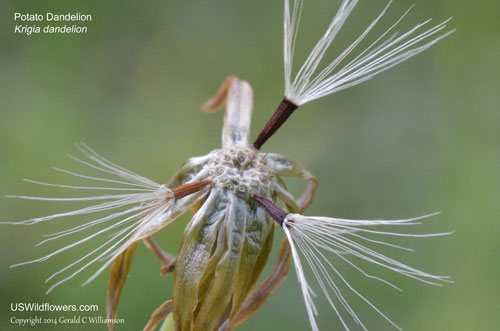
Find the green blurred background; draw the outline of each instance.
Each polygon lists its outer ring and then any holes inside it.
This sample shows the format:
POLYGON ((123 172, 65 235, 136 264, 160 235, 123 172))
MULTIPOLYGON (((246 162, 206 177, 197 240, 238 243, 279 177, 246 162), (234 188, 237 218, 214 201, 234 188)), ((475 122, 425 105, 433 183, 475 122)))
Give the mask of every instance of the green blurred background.
MULTIPOLYGON (((365 295, 405 330, 498 330, 500 326, 499 248, 500 184, 499 159, 500 127, 500 68, 499 1, 419 0, 400 31, 430 16, 436 23, 454 15, 450 26, 458 31, 421 55, 361 85, 305 105, 262 149, 291 156, 309 167, 320 182, 316 199, 306 214, 352 218, 402 218, 442 211, 419 230, 430 232, 456 230, 451 237, 407 240, 416 253, 394 251, 392 256, 432 273, 450 275, 456 283, 442 287, 428 286, 382 270, 381 275, 403 287, 402 293, 360 275, 357 271, 342 264, 341 271, 365 295)), ((234 74, 247 81, 254 87, 255 105, 252 129, 255 137, 282 97, 282 1, 207 0, 177 1, 25 1, 5 0, 0 3, 0 170, 2 177, 0 193, 57 196, 72 193, 22 182, 22 177, 57 183, 82 183, 51 169, 52 165, 66 169, 83 169, 64 155, 76 152, 73 143, 82 140, 112 161, 159 182, 165 182, 188 157, 204 154, 219 146, 223 112, 211 116, 200 112, 200 105, 213 94, 227 75, 234 74), (47 13, 82 12, 94 15, 86 35, 14 35, 13 12, 47 13)), ((19 302, 66 304, 98 304, 104 316, 107 277, 105 273, 85 288, 79 287, 91 270, 46 295, 44 278, 89 250, 92 245, 72 250, 43 263, 12 269, 7 266, 49 253, 69 241, 34 247, 42 235, 67 228, 70 218, 27 227, 0 226, 0 330, 18 330, 9 323, 10 317, 58 317, 60 313, 12 313, 9 304, 19 302)), ((143 246, 138 250, 122 299, 119 314, 126 322, 116 330, 141 330, 153 310, 171 296, 172 276, 159 277, 159 262, 143 246)), ((309 330, 309 322, 293 270, 284 284, 272 295, 267 304, 237 330, 309 330)), ((297 65, 326 28, 340 1, 306 1, 297 44, 297 65)), ((76 206, 1 198, 1 221, 21 220, 55 213, 76 206)), ((359 4, 335 45, 338 52, 383 8, 385 0, 363 1, 359 4)), ((189 217, 184 217, 155 236, 167 251, 176 252, 189 217)), ((347 294, 362 320, 373 330, 386 330, 392 327, 359 299, 347 294)), ((319 298, 321 330, 341 330, 340 323, 325 301, 319 298)), ((407 0, 395 1, 384 23, 388 24, 413 3, 407 0)), ((38 329, 77 330, 97 329, 82 324, 38 329)), ((276 245, 268 267, 274 263, 282 234, 277 230, 276 245)), ((303 186, 299 181, 290 180, 291 191, 299 193, 303 186)))

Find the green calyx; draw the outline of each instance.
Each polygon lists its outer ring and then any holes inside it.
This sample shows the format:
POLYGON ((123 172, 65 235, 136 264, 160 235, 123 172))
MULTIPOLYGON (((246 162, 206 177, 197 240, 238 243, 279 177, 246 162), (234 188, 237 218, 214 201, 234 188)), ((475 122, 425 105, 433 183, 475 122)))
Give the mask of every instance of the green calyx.
POLYGON ((232 320, 238 312, 243 302, 254 286, 268 258, 272 245, 274 224, 263 209, 241 197, 222 189, 214 189, 192 219, 185 232, 174 275, 173 305, 173 314, 176 330, 212 330, 231 325, 232 320))

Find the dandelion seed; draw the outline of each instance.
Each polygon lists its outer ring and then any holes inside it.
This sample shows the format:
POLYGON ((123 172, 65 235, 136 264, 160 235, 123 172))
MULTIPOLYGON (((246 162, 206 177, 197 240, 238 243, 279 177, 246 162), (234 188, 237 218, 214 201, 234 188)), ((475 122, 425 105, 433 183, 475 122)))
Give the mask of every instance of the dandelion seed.
MULTIPOLYGON (((59 281, 49 288, 48 292, 68 280, 72 278, 96 262, 103 261, 103 265, 84 284, 94 279, 123 252, 134 243, 155 233, 167 225, 186 210, 190 208, 196 203, 197 199, 189 199, 187 204, 175 204, 178 200, 195 193, 199 191, 209 184, 212 180, 193 181, 173 189, 168 189, 165 185, 161 185, 114 164, 100 156, 84 144, 80 143, 75 146, 90 160, 84 161, 72 156, 70 158, 91 168, 122 179, 122 181, 106 178, 92 177, 64 171, 75 176, 98 181, 106 181, 126 186, 122 187, 81 186, 54 184, 32 180, 24 181, 40 185, 76 190, 92 190, 106 192, 110 190, 134 193, 109 194, 83 197, 63 198, 57 198, 26 196, 9 196, 7 197, 32 200, 65 202, 74 201, 93 201, 110 200, 102 203, 71 211, 32 219, 20 222, 4 222, 0 224, 30 225, 63 217, 91 214, 106 211, 119 210, 107 216, 89 221, 83 224, 53 234, 45 235, 46 239, 38 243, 37 246, 53 240, 59 239, 108 222, 112 224, 38 259, 16 264, 10 267, 15 267, 38 262, 43 262, 57 255, 97 237, 118 230, 100 246, 86 255, 51 275, 47 280, 48 281, 90 258, 94 258, 67 277, 59 281)), ((199 199, 200 195, 195 196, 199 199)))
POLYGON ((359 297, 380 315, 396 328, 400 328, 348 282, 342 275, 333 260, 346 263, 367 277, 384 283, 400 291, 400 289, 386 280, 369 274, 359 267, 354 261, 365 261, 428 284, 440 286, 444 282, 451 282, 447 276, 436 276, 408 266, 367 247, 360 242, 369 242, 404 249, 406 249, 384 241, 371 239, 364 236, 371 234, 416 238, 448 235, 453 232, 442 233, 418 234, 371 230, 370 227, 387 226, 417 225, 421 223, 415 221, 437 215, 437 213, 409 219, 399 220, 352 220, 324 217, 311 217, 286 212, 270 200, 255 194, 252 198, 258 202, 283 229, 291 247, 297 277, 301 287, 312 329, 319 330, 315 320, 317 312, 313 299, 314 295, 305 275, 300 254, 312 270, 315 279, 332 308, 336 313, 345 329, 349 329, 343 317, 341 307, 350 315, 352 319, 364 329, 367 329, 349 304, 340 289, 342 284, 359 297))
POLYGON ((422 32, 423 27, 429 25, 431 19, 421 23, 401 35, 397 32, 391 33, 410 11, 412 6, 384 32, 380 35, 366 48, 355 54, 359 45, 369 34, 386 13, 393 1, 391 0, 377 17, 368 26, 359 37, 321 70, 319 68, 325 54, 358 2, 357 0, 343 0, 336 14, 324 34, 316 44, 304 63, 293 78, 293 66, 294 52, 303 0, 294 0, 291 8, 289 0, 285 0, 284 21, 284 67, 285 89, 284 97, 277 109, 253 144, 258 150, 278 129, 299 106, 314 100, 359 84, 422 52, 455 31, 442 32, 451 18, 422 32), (347 63, 348 56, 355 57, 347 63))

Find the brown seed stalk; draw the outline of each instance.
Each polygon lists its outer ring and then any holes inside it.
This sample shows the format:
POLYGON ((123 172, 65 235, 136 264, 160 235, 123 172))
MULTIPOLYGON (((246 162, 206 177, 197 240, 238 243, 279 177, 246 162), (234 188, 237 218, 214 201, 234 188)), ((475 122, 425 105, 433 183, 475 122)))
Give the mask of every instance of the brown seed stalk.
POLYGON ((283 222, 289 213, 284 210, 278 206, 272 201, 256 194, 251 194, 251 198, 258 202, 275 221, 281 226, 283 225, 283 222))
POLYGON ((212 183, 212 179, 209 178, 202 181, 190 183, 188 184, 182 185, 172 189, 175 199, 180 199, 184 197, 197 192, 202 189, 206 186, 212 183))
POLYGON ((276 110, 265 126, 262 130, 258 137, 255 141, 253 145, 258 151, 264 143, 277 131, 293 112, 293 111, 299 107, 291 101, 284 97, 276 110))

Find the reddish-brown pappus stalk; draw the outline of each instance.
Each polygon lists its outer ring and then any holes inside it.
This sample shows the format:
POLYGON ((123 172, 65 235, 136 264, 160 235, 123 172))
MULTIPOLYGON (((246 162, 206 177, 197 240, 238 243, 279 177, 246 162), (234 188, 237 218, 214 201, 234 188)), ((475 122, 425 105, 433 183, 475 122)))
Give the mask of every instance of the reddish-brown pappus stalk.
POLYGON ((289 213, 282 209, 269 199, 263 197, 256 194, 251 194, 251 198, 258 202, 275 221, 281 226, 283 225, 283 222, 289 213))
POLYGON ((184 197, 192 194, 200 190, 206 186, 212 183, 212 179, 209 178, 202 181, 190 183, 188 184, 182 185, 172 189, 172 191, 174 194, 175 199, 180 199, 184 197))
POLYGON ((264 127, 260 133, 258 137, 253 144, 254 147, 259 150, 264 143, 281 127, 288 118, 299 106, 296 105, 285 97, 284 97, 278 107, 264 127))

